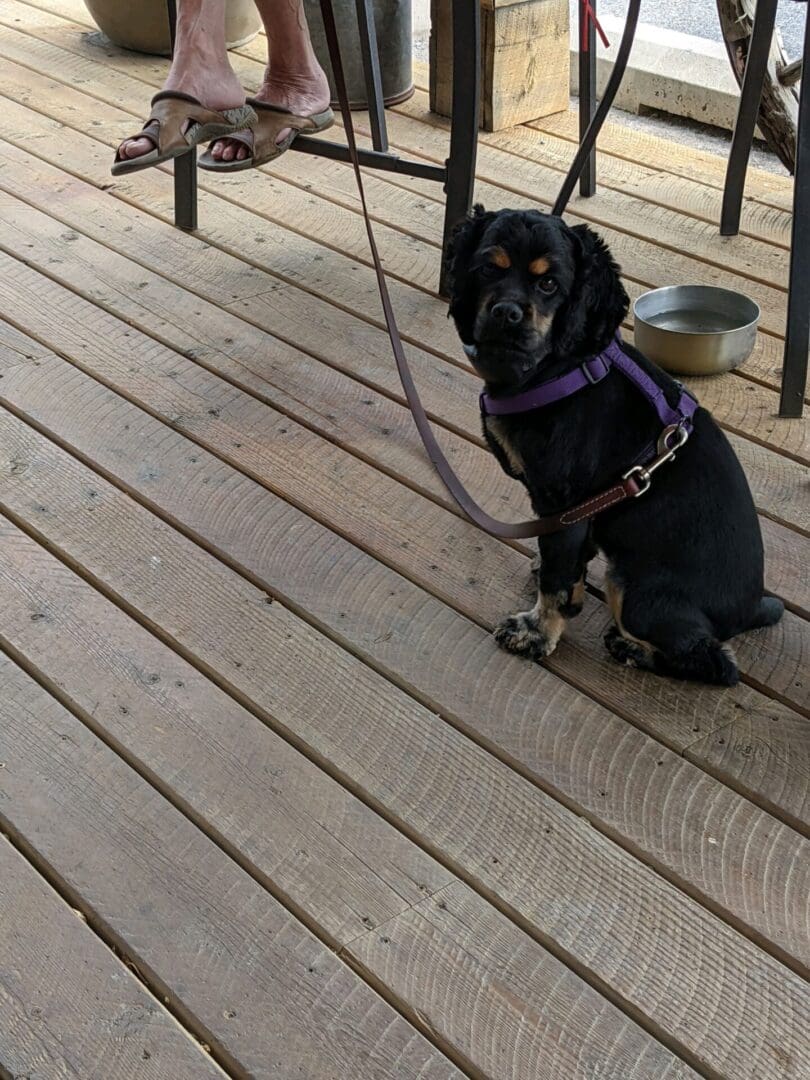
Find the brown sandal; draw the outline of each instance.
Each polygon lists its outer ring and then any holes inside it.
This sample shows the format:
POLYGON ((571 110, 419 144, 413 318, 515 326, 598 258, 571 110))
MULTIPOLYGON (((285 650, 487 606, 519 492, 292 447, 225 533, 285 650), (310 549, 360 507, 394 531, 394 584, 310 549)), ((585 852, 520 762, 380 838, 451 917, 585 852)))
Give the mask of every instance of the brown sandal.
POLYGON ((250 130, 227 136, 245 145, 251 151, 250 156, 242 160, 220 161, 214 159, 209 148, 198 161, 200 168, 210 171, 234 172, 256 167, 275 159, 287 150, 300 132, 315 133, 325 130, 334 124, 334 114, 331 108, 309 117, 299 116, 286 109, 249 97, 247 102, 257 113, 254 123, 245 126, 250 130), (292 129, 282 142, 276 142, 278 133, 286 128, 292 129))
POLYGON ((208 109, 192 96, 176 91, 163 91, 153 96, 150 116, 140 133, 129 138, 147 138, 154 144, 154 149, 134 158, 122 158, 118 150, 111 171, 113 175, 122 175, 153 166, 181 155, 202 142, 232 135, 256 122, 256 114, 250 105, 219 111, 208 109), (192 121, 184 133, 183 126, 186 121, 192 121))

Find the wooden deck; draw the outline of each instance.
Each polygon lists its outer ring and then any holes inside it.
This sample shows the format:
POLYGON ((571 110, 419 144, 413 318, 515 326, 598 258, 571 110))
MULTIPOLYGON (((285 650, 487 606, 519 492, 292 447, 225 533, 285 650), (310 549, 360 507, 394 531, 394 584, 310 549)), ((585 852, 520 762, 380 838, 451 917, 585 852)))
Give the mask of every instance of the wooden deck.
MULTIPOLYGON (((598 223, 625 269, 630 293, 672 281, 718 282, 744 289, 763 306, 763 333, 744 371, 692 385, 728 431, 751 479, 767 545, 767 582, 790 606, 781 626, 738 641, 743 684, 728 693, 677 684, 614 666, 600 642, 608 620, 596 567, 585 610, 546 667, 499 653, 488 631, 519 602, 528 582, 528 549, 484 537, 454 514, 419 445, 396 381, 349 169, 290 153, 275 168, 201 181, 201 230, 192 237, 171 228, 172 175, 156 169, 111 182, 111 148, 140 121, 165 64, 100 46, 81 0, 0 0, 0 458, 0 1077, 195 1080, 208 1077, 625 1080, 699 1076, 745 1080, 810 1077, 810 855, 810 725, 807 424, 776 418, 790 222, 790 184, 769 174, 751 175, 740 238, 718 237, 723 161, 620 128, 605 132, 598 198, 573 203, 570 218, 598 223)), ((521 490, 503 477, 479 438, 475 384, 437 297, 442 193, 429 183, 376 175, 367 181, 378 234, 419 385, 454 462, 491 511, 516 517, 526 511, 521 490)), ((550 204, 573 152, 574 120, 566 115, 481 139, 479 198, 490 206, 550 204)), ((436 162, 445 158, 448 134, 420 92, 389 114, 394 146, 436 162)), ((261 75, 259 41, 233 57, 248 87, 261 75)))

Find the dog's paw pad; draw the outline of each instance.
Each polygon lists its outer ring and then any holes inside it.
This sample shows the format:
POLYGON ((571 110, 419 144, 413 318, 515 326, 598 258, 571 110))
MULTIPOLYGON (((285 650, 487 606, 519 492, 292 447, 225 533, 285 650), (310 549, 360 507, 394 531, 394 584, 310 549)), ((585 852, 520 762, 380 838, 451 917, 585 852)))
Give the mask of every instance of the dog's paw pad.
POLYGON ((532 613, 519 613, 504 619, 496 628, 494 634, 496 641, 501 648, 537 661, 553 653, 556 642, 550 640, 539 625, 532 613))

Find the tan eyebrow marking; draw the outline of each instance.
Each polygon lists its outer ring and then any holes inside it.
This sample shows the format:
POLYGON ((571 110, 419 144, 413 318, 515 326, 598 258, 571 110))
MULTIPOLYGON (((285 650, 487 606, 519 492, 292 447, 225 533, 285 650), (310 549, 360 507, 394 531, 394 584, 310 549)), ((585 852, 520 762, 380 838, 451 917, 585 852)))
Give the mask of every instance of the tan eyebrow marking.
POLYGON ((540 257, 533 260, 529 265, 528 269, 533 275, 540 276, 546 274, 550 267, 550 263, 547 257, 540 257))
POLYGON ((490 251, 489 258, 492 263, 502 269, 509 269, 511 266, 511 259, 505 250, 501 247, 495 247, 490 251))

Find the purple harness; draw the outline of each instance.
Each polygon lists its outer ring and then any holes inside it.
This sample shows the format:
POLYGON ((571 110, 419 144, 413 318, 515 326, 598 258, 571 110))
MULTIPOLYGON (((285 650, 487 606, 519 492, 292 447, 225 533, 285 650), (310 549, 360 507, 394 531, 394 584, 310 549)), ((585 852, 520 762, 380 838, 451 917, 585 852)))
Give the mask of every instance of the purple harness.
POLYGON ((699 404, 682 386, 678 404, 674 409, 666 399, 663 389, 630 357, 625 353, 618 335, 604 351, 581 365, 575 370, 520 394, 505 398, 494 398, 484 392, 479 396, 483 416, 500 416, 528 412, 545 406, 565 398, 589 385, 598 384, 614 367, 631 381, 655 410, 664 428, 675 426, 691 432, 693 415, 699 404))

